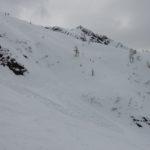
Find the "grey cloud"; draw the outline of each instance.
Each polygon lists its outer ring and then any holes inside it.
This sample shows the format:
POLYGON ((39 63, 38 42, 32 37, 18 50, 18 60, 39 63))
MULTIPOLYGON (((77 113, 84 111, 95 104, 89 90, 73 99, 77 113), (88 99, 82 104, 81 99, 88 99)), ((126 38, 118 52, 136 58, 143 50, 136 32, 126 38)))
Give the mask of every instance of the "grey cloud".
POLYGON ((150 49, 150 45, 149 41, 150 37, 149 31, 150 23, 150 9, 149 11, 150 1, 148 0, 91 0, 75 0, 77 1, 71 0, 25 0, 27 1, 21 0, 1 0, 0 3, 1 7, 1 11, 9 11, 13 15, 18 17, 22 19, 30 20, 36 24, 49 25, 58 25, 71 28, 81 24, 82 25, 95 31, 101 34, 105 34, 116 40, 125 42, 128 45, 132 47, 146 49, 150 49))

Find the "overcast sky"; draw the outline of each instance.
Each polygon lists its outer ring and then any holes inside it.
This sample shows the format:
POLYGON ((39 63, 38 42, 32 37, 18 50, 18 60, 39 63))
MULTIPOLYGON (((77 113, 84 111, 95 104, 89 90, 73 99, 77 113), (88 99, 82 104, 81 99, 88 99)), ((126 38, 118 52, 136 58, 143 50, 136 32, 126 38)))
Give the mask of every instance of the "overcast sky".
POLYGON ((143 49, 150 49, 150 0, 0 0, 0 11, 9 11, 12 15, 28 21, 32 20, 31 21, 36 24, 53 26, 54 25, 65 27, 73 28, 79 25, 82 25, 101 34, 104 34, 115 40, 120 41, 134 48, 143 49))

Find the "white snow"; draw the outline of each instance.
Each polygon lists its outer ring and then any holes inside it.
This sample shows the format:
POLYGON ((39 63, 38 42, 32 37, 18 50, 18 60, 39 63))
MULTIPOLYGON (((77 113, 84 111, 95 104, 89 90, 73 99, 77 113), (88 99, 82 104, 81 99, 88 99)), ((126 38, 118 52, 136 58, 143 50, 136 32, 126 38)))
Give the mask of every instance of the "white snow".
MULTIPOLYGON (((4 35, 0 39, 0 45, 9 50, 14 58, 28 69, 28 73, 23 76, 16 76, 6 67, 0 66, 0 149, 5 150, 94 150, 149 150, 150 144, 150 126, 142 122, 142 128, 137 127, 132 120, 130 116, 141 117, 150 117, 150 69, 147 62, 150 62, 150 52, 146 51, 137 51, 137 54, 133 55, 134 60, 131 64, 129 58, 130 50, 126 47, 116 49, 115 42, 109 46, 93 43, 83 42, 72 37, 61 33, 48 30, 40 26, 36 26, 9 16, 0 15, 0 35, 4 35), (74 57, 74 47, 77 46, 80 52, 79 57, 74 57), (94 70, 94 76, 92 76, 92 70, 94 70)), ((76 30, 72 30, 74 35, 76 30)))

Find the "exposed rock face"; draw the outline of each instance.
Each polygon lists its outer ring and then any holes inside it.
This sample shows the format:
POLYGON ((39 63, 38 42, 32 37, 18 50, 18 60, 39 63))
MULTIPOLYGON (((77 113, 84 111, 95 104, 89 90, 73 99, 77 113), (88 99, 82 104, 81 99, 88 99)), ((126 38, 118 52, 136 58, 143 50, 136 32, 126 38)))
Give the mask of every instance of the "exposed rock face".
POLYGON ((89 37, 89 41, 92 42, 99 43, 107 45, 109 44, 111 40, 106 36, 104 35, 99 35, 95 33, 90 30, 83 27, 84 26, 79 26, 76 28, 80 30, 86 35, 84 36, 88 36, 89 37))
POLYGON ((84 26, 79 26, 75 29, 71 29, 70 31, 60 27, 55 26, 53 27, 45 27, 45 29, 49 29, 55 32, 59 32, 73 37, 82 41, 86 42, 101 43, 99 44, 109 45, 112 40, 107 37, 108 36, 102 35, 97 34, 90 30, 83 27, 84 26), (74 31, 78 31, 79 32, 74 32, 74 31))
POLYGON ((2 48, 0 45, 0 65, 4 66, 2 67, 7 67, 12 71, 14 71, 12 72, 16 75, 24 75, 25 72, 27 72, 27 70, 24 66, 19 63, 13 58, 12 57, 12 56, 8 49, 2 48))
POLYGON ((137 118, 133 116, 131 116, 131 118, 136 125, 141 128, 145 125, 150 126, 150 119, 149 118, 144 116, 137 118))

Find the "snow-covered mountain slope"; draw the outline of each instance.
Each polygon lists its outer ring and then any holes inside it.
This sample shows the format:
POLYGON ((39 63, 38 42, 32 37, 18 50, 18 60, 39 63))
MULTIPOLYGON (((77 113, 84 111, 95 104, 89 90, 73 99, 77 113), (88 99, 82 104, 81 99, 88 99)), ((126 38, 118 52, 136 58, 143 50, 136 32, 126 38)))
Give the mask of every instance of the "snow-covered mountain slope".
POLYGON ((106 45, 110 45, 116 47, 116 48, 129 49, 128 47, 124 45, 120 42, 117 42, 111 39, 104 35, 100 35, 88 29, 83 27, 84 26, 79 25, 81 26, 79 26, 74 29, 65 29, 61 27, 56 26, 52 27, 45 27, 45 29, 46 29, 57 32, 62 33, 75 38, 80 40, 84 42, 92 43, 96 43, 106 45))
MULTIPOLYGON (((46 150, 50 149, 55 150, 110 150, 148 150, 150 146, 149 142, 150 136, 150 52, 146 51, 136 51, 123 46, 116 46, 116 42, 112 41, 108 44, 86 40, 84 41, 76 37, 80 35, 82 27, 70 30, 66 30, 68 34, 47 29, 40 26, 36 26, 9 16, 5 16, 0 14, 0 95, 0 149, 5 150, 46 150)), ((82 34, 86 39, 92 35, 82 34)))

